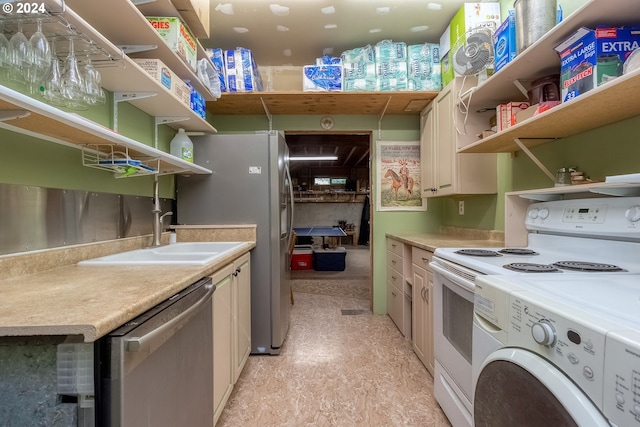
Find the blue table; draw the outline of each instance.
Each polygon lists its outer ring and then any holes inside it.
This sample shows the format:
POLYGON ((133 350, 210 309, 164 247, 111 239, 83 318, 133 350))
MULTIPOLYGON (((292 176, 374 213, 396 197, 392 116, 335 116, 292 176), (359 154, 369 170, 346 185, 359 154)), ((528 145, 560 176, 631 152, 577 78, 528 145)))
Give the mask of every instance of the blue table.
POLYGON ((325 243, 325 237, 346 237, 347 235, 340 227, 322 226, 317 226, 315 227, 305 227, 293 228, 293 229, 297 236, 312 237, 323 237, 323 247, 325 243))

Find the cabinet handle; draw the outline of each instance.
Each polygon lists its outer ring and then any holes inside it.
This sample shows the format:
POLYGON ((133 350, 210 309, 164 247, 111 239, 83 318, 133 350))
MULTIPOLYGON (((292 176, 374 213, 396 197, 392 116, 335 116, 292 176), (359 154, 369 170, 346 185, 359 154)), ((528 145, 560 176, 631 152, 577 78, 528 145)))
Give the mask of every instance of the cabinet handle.
POLYGON ((395 298, 396 294, 393 290, 392 292, 392 296, 394 296, 395 298))
POLYGON ((395 244, 391 244, 391 245, 394 249, 397 245, 395 244))
POLYGON ((427 303, 429 300, 429 289, 427 288, 425 288, 425 294, 424 298, 427 303))
POLYGON ((391 261, 392 264, 396 264, 396 261, 394 260, 391 261))
POLYGON ((427 258, 423 257, 421 257, 421 258, 423 262, 427 262, 429 260, 427 258))
POLYGON ((393 281, 397 280, 396 279, 396 277, 395 276, 391 276, 393 281))

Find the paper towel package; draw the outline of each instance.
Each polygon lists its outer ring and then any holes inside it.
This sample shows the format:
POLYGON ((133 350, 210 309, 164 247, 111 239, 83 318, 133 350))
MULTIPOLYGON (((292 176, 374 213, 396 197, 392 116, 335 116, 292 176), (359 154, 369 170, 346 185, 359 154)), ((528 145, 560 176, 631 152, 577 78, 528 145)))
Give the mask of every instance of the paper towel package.
POLYGON ((342 84, 343 70, 342 65, 308 65, 303 67, 303 91, 342 91, 342 84))
POLYGON ((241 48, 237 48, 234 50, 225 50, 225 62, 227 78, 227 88, 229 92, 259 92, 263 90, 262 80, 257 65, 254 60, 252 53, 249 49, 241 48))
POLYGON ((376 75, 377 79, 376 90, 381 91, 407 90, 408 86, 407 57, 407 48, 405 42, 393 42, 389 40, 382 41, 375 44, 376 75))
POLYGON ((415 91, 438 91, 442 89, 442 82, 440 70, 440 58, 439 54, 440 50, 439 44, 429 43, 415 45, 410 45, 407 47, 408 65, 408 89, 415 91))
POLYGON ((334 57, 327 55, 325 55, 319 58, 316 58, 315 65, 342 65, 342 59, 339 57, 334 57))
POLYGON ((374 91, 376 88, 376 68, 374 48, 370 45, 349 50, 342 53, 341 58, 343 66, 343 90, 348 92, 357 91, 374 91))
POLYGON ((224 62, 224 51, 220 48, 214 48, 212 49, 207 49, 207 54, 212 62, 214 67, 218 73, 220 81, 220 88, 221 92, 227 92, 226 81, 226 68, 224 62))

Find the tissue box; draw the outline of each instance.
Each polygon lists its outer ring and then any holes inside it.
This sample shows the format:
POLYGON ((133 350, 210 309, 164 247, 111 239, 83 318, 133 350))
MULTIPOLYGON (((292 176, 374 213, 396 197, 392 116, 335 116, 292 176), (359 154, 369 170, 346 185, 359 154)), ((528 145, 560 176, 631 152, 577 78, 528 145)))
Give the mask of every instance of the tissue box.
POLYGON ((224 62, 224 53, 222 49, 218 48, 214 48, 212 49, 207 49, 207 54, 211 60, 215 69, 218 73, 220 82, 220 88, 221 92, 227 92, 226 72, 226 68, 224 62))
POLYGON ((560 82, 562 102, 565 102, 587 92, 595 87, 622 75, 624 62, 629 54, 640 47, 640 27, 617 28, 611 27, 599 27, 594 30, 582 27, 573 34, 566 40, 555 48, 561 59, 561 77, 560 82))
POLYGON ((494 72, 498 71, 515 58, 517 54, 516 47, 515 10, 509 10, 509 16, 497 29, 494 35, 494 72))
POLYGON ((376 68, 374 48, 370 45, 349 50, 342 53, 341 58, 343 66, 343 90, 348 92, 357 91, 374 91, 376 88, 376 68))
POLYGON ((342 77, 343 69, 341 65, 308 65, 303 67, 303 91, 342 91, 342 77))
POLYGON ((252 53, 249 49, 241 48, 237 48, 234 50, 226 50, 224 55, 227 79, 227 88, 229 92, 251 92, 256 91, 258 92, 263 90, 262 79, 252 53))
POLYGON ((187 28, 177 17, 147 17, 147 19, 174 52, 176 52, 189 66, 195 72, 196 70, 197 60, 196 41, 187 28))
POLYGON ((407 47, 408 65, 408 89, 416 91, 438 91, 442 89, 442 83, 440 69, 439 44, 425 43, 417 45, 410 45, 407 47))
POLYGON ((377 78, 376 90, 381 91, 407 90, 408 86, 407 57, 407 48, 405 43, 401 42, 393 42, 389 40, 384 40, 375 45, 376 76, 377 78))
POLYGON ((143 69, 147 73, 169 90, 186 105, 190 105, 190 95, 191 91, 185 82, 183 81, 160 60, 158 59, 133 59, 133 61, 143 69))
POLYGON ((441 67, 443 85, 447 85, 457 75, 454 71, 451 55, 454 55, 451 50, 458 40, 468 31, 474 28, 481 27, 489 27, 494 31, 502 22, 500 15, 500 2, 483 3, 464 3, 452 19, 440 39, 441 67))

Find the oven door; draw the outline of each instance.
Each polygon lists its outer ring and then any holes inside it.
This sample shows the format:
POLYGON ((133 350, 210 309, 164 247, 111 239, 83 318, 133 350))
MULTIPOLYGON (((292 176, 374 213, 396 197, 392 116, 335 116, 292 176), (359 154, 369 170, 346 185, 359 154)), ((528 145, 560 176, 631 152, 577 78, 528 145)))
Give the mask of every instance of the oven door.
POLYGON ((478 273, 455 265, 455 271, 464 272, 466 277, 450 271, 451 264, 435 257, 430 266, 434 272, 434 348, 435 358, 453 380, 463 393, 468 403, 472 402, 472 347, 474 285, 473 279, 478 273))

